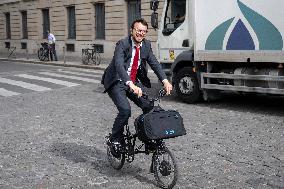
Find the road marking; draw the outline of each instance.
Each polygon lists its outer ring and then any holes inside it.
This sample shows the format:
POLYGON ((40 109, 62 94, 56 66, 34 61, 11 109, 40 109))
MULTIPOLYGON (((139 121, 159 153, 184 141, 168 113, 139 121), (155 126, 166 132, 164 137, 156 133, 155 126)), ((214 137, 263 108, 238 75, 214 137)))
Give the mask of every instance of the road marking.
POLYGON ((21 94, 16 92, 5 90, 7 89, 0 88, 0 96, 5 96, 6 97, 11 96, 18 95, 21 94))
POLYGON ((38 85, 27 83, 22 81, 18 81, 4 78, 0 78, 0 83, 4 83, 17 86, 31 90, 36 91, 42 91, 51 90, 50 88, 44 87, 38 85))
POLYGON ((80 72, 81 73, 77 72, 75 72, 69 71, 61 70, 58 72, 73 74, 74 75, 87 76, 92 77, 97 76, 93 74, 89 74, 80 72))
MULTIPOLYGON (((103 74, 104 72, 104 70, 93 70, 85 69, 75 68, 71 68, 68 70, 79 71, 83 72, 87 73, 85 72, 90 73, 94 73, 103 74)), ((61 71, 65 71, 62 69, 58 69, 59 73, 61 71)))
POLYGON ((75 83, 74 83, 66 81, 50 78, 44 77, 40 77, 27 74, 20 74, 15 76, 26 78, 28 79, 39 80, 48 82, 61 85, 69 87, 77 86, 81 84, 75 83))
POLYGON ((100 81, 99 80, 84 78, 82 77, 72 76, 59 74, 47 72, 39 72, 39 74, 41 74, 51 76, 63 78, 73 79, 75 80, 79 80, 92 83, 100 83, 100 81))

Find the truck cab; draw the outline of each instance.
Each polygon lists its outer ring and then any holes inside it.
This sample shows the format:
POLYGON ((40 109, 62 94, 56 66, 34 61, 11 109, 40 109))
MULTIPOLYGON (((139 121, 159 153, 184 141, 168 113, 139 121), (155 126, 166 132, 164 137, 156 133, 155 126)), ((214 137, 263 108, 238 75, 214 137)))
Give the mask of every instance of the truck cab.
POLYGON ((284 12, 279 8, 284 6, 284 0, 264 0, 264 2, 244 0, 220 0, 216 1, 208 0, 165 0, 161 16, 160 24, 157 23, 159 17, 157 12, 159 5, 159 0, 150 0, 150 6, 153 11, 151 18, 152 27, 158 30, 157 50, 158 58, 164 70, 172 81, 176 92, 179 98, 188 103, 195 103, 202 99, 208 101, 211 97, 215 98, 222 91, 232 91, 242 93, 255 93, 279 95, 284 95, 284 50, 283 46, 284 30, 284 24, 281 20, 284 16, 284 12))
MULTIPOLYGON (((164 3, 164 7, 162 12, 160 26, 158 30, 157 50, 159 62, 161 63, 164 70, 172 82, 179 97, 180 97, 187 102, 192 103, 197 101, 201 96, 201 92, 199 87, 198 76, 194 73, 194 62, 193 58, 194 52, 194 12, 190 11, 190 10, 194 9, 194 5, 193 1, 187 0, 166 0, 164 3), (181 80, 177 84, 177 79, 181 80)), ((152 8, 154 3, 157 8, 159 1, 156 0, 151 2, 152 4, 151 6, 152 8)), ((157 18, 157 13, 155 11, 152 15, 152 22, 156 16, 157 18)))

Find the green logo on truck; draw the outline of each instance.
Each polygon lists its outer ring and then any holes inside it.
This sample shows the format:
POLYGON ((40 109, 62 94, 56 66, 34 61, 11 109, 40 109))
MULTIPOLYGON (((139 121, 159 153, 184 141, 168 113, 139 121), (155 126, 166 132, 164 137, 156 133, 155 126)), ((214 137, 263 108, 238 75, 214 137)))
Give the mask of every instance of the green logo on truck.
MULTIPOLYGON (((278 29, 267 19, 238 0, 238 5, 242 13, 250 25, 253 29, 258 39, 259 45, 259 50, 283 50, 283 39, 278 29)), ((229 36, 225 49, 226 50, 256 50, 255 43, 249 31, 241 19, 238 20, 229 36)), ((212 31, 207 39, 205 46, 205 50, 223 50, 223 45, 226 33, 227 33, 235 18, 234 17, 227 20, 218 26, 212 31)))

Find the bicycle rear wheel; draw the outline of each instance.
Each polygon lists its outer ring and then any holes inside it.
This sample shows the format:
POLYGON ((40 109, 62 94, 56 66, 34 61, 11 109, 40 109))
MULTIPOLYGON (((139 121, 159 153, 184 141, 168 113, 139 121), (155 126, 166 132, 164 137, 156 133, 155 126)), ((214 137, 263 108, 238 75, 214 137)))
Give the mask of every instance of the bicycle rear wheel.
POLYGON ((44 53, 44 49, 42 48, 40 48, 37 53, 39 60, 43 61, 44 53))
POLYGON ((157 182, 160 187, 166 189, 170 189, 174 187, 178 178, 178 170, 176 162, 174 157, 167 147, 162 147, 164 148, 159 148, 154 152, 152 161, 153 165, 153 169, 155 178, 157 182))
POLYGON ((101 58, 100 53, 96 52, 95 52, 92 58, 92 60, 95 65, 99 65, 101 62, 101 58))
POLYGON ((110 150, 111 146, 109 145, 107 145, 107 154, 108 160, 110 164, 114 169, 119 170, 122 168, 125 162, 125 154, 123 153, 121 153, 119 158, 113 156, 111 152, 111 148, 110 150))
POLYGON ((88 50, 90 49, 83 49, 82 52, 82 63, 85 64, 89 64, 89 61, 91 57, 91 55, 88 50))
POLYGON ((41 48, 38 50, 38 56, 39 60, 44 61, 47 59, 48 59, 48 52, 49 54, 48 50, 41 48))

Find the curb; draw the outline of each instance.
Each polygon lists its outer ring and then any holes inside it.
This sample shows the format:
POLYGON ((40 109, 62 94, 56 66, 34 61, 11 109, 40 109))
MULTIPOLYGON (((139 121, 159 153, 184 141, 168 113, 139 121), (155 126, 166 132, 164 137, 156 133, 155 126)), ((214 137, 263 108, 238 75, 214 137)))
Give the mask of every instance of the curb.
POLYGON ((78 64, 71 64, 66 62, 66 63, 59 61, 44 61, 32 60, 18 59, 0 58, 0 60, 9 61, 19 62, 24 63, 41 64, 46 65, 60 66, 67 67, 72 67, 88 69, 103 70, 105 70, 107 65, 104 65, 106 66, 99 64, 101 65, 87 65, 76 63, 78 64))

